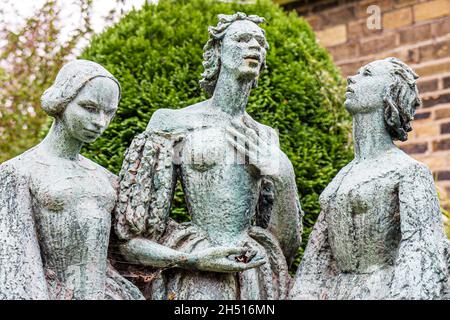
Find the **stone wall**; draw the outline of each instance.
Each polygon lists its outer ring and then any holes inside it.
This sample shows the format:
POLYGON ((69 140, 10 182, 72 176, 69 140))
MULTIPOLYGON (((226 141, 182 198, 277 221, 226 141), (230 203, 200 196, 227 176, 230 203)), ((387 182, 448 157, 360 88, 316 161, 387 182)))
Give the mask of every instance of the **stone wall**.
POLYGON ((370 61, 390 56, 398 57, 410 65, 420 75, 419 87, 424 106, 418 111, 413 125, 414 129, 407 142, 399 144, 401 148, 415 158, 427 164, 435 175, 441 194, 450 196, 450 0, 404 0, 354 1, 350 0, 296 1, 285 0, 278 2, 288 10, 295 10, 309 22, 316 32, 319 40, 331 53, 335 62, 341 69, 344 76, 354 74, 360 66, 370 61), (381 29, 369 29, 367 22, 374 17, 373 12, 367 13, 367 8, 372 5, 377 5, 380 10, 381 29))

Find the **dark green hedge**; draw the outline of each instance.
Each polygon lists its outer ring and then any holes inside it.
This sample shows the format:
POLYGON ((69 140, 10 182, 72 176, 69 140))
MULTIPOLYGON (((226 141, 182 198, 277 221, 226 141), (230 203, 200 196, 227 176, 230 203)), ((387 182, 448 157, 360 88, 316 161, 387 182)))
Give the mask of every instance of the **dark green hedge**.
MULTIPOLYGON (((305 232, 302 248, 299 253, 300 257, 311 228, 319 213, 318 196, 337 172, 350 159, 349 140, 349 119, 343 107, 344 84, 328 53, 316 43, 315 35, 306 22, 295 14, 288 14, 270 1, 263 1, 250 5, 202 0, 176 1, 160 0, 159 5, 146 5, 141 10, 131 12, 118 23, 93 39, 89 47, 80 56, 101 63, 120 80, 123 90, 123 96, 116 116, 107 131, 94 143, 84 149, 85 155, 116 173, 120 170, 123 154, 134 136, 144 130, 153 112, 160 108, 181 108, 207 98, 198 83, 202 70, 202 49, 208 37, 207 26, 217 24, 217 15, 221 13, 229 14, 240 11, 265 17, 268 23, 264 27, 270 47, 267 57, 268 68, 261 76, 258 88, 252 92, 247 110, 257 120, 279 130, 282 149, 290 158, 295 168, 300 199, 306 215, 304 220, 305 232)), ((181 194, 178 190, 172 215, 181 221, 187 219, 181 194)))

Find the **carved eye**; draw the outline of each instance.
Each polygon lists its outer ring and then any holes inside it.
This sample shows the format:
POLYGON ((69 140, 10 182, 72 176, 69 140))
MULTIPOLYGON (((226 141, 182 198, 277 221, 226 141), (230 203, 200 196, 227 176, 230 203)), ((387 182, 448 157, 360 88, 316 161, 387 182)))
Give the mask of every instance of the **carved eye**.
POLYGON ((256 39, 261 47, 265 47, 265 39, 261 37, 256 37, 256 39))
POLYGON ((250 40, 250 36, 246 34, 242 35, 240 35, 237 39, 238 42, 248 42, 250 40))
POLYGON ((81 104, 81 107, 89 112, 93 113, 96 112, 97 112, 97 108, 93 105, 89 104, 81 104))
POLYGON ((363 71, 363 75, 366 76, 370 76, 373 74, 369 71, 371 70, 366 69, 363 71))

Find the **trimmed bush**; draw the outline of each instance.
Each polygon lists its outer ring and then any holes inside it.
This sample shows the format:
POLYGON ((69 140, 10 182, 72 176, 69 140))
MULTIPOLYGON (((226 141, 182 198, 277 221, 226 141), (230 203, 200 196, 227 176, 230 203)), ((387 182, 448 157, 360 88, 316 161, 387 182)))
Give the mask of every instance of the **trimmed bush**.
MULTIPOLYGON (((288 14, 272 2, 265 0, 249 5, 202 0, 177 1, 161 0, 158 5, 145 5, 140 11, 132 11, 113 27, 94 37, 89 47, 80 56, 100 63, 118 78, 122 85, 123 95, 117 114, 107 131, 94 143, 86 146, 84 150, 85 155, 117 174, 120 169, 124 153, 134 136, 144 130, 153 112, 160 108, 182 108, 208 98, 197 83, 201 79, 203 47, 208 38, 207 27, 217 24, 217 15, 221 13, 230 14, 240 11, 265 17, 267 21, 264 27, 270 47, 267 57, 267 70, 261 75, 258 88, 252 91, 247 109, 248 113, 257 120, 279 130, 281 146, 294 165, 301 204, 305 213, 303 243, 294 267, 298 264, 310 231, 319 213, 318 196, 338 171, 352 157, 349 145, 349 117, 343 108, 344 84, 341 77, 325 49, 318 45, 313 31, 305 21, 293 13, 288 14)), ((172 214, 178 221, 188 219, 180 189, 178 188, 172 214)))

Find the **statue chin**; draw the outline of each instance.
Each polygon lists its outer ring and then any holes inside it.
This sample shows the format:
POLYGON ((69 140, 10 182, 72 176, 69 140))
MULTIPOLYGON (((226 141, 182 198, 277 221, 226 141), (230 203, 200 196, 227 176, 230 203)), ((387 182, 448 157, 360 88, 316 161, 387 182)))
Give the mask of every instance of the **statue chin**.
POLYGON ((258 69, 257 71, 256 68, 248 67, 244 67, 246 68, 242 68, 239 73, 240 73, 239 78, 240 79, 244 81, 254 81, 259 75, 258 69))
POLYGON ((352 99, 348 98, 347 98, 344 103, 344 106, 349 113, 353 115, 353 114, 358 113, 358 107, 352 99))

